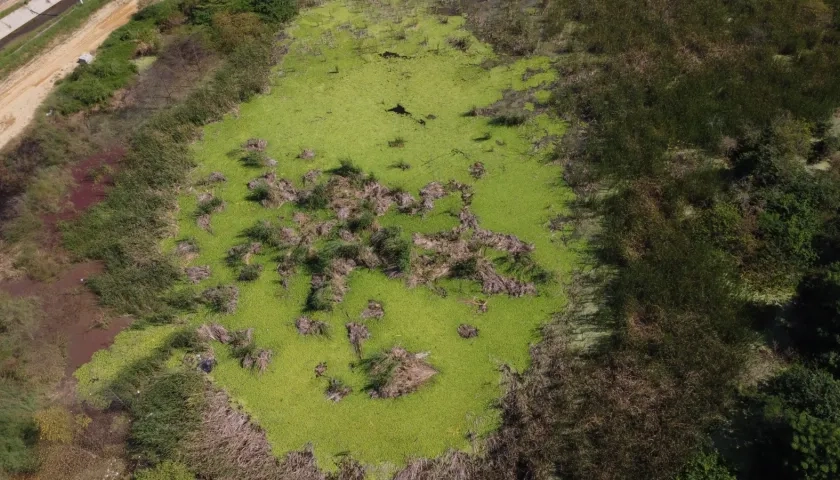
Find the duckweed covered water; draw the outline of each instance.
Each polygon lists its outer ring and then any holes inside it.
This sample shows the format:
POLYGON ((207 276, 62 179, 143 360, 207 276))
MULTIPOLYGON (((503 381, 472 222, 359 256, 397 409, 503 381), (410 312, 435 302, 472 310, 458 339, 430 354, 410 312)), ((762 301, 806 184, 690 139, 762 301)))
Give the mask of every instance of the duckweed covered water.
MULTIPOLYGON (((171 249, 176 239, 195 237, 202 253, 190 265, 211 265, 212 275, 198 287, 237 283, 241 291, 237 313, 228 316, 203 311, 188 320, 193 323, 219 322, 231 329, 254 327, 257 345, 275 352, 270 368, 261 375, 242 369, 223 346, 216 346, 219 363, 211 376, 264 427, 277 455, 312 444, 322 466, 330 467, 335 456, 347 452, 364 463, 400 465, 410 457, 439 455, 450 448, 470 449, 472 436, 479 439, 497 427, 499 414, 492 406, 502 393, 500 366, 507 364, 520 371, 529 365, 528 346, 539 340, 538 327, 564 306, 562 287, 575 255, 548 226, 549 219, 562 212, 572 193, 562 185, 560 168, 546 161, 565 126, 541 110, 548 97, 546 86, 556 78, 549 58, 532 58, 511 63, 498 60, 490 49, 464 30, 462 17, 439 17, 406 5, 373 11, 352 3, 337 2, 303 12, 294 24, 271 92, 241 106, 238 113, 205 128, 203 139, 195 145, 196 181, 218 170, 228 178, 225 184, 193 187, 181 197, 178 235, 165 243, 171 249), (237 273, 224 263, 229 247, 244 242, 242 231, 260 219, 291 222, 294 206, 269 209, 249 200, 247 182, 266 171, 243 166, 234 153, 249 137, 268 140, 267 155, 279 163, 271 170, 300 186, 302 174, 312 169, 329 170, 347 158, 386 185, 414 193, 431 181, 455 180, 474 186, 472 209, 485 229, 512 234, 535 245, 534 260, 556 274, 556 282, 540 287, 538 297, 483 296, 477 283, 460 279, 438 282, 447 292, 445 298, 428 287, 407 288, 401 279, 388 279, 383 273, 357 269, 350 275, 348 295, 332 312, 313 315, 331 325, 329 338, 299 336, 293 322, 303 313, 310 277, 300 272, 283 288, 272 254, 259 255, 253 260, 266 268, 258 282, 236 282, 237 273), (385 318, 366 322, 373 336, 361 349, 364 356, 399 345, 413 352, 429 352, 428 360, 440 373, 417 392, 397 399, 371 399, 365 390, 366 377, 351 365, 357 358, 345 335, 344 324, 358 319, 370 298, 384 303, 385 318), (503 100, 530 116, 523 125, 493 126, 489 117, 464 115, 472 109, 503 100), (225 210, 212 216, 212 234, 195 225, 196 196, 207 190, 225 201, 225 210), (336 404, 325 398, 326 378, 316 378, 312 371, 319 362, 327 362, 328 376, 337 377, 353 388, 353 393, 336 404), (461 322, 478 326, 479 337, 465 340, 455 332, 461 322), (470 164, 483 161, 487 174, 477 181, 469 175, 470 164), (488 299, 489 311, 481 315, 471 301, 477 298, 488 299), (401 104, 412 115, 399 115, 386 110, 401 104), (317 153, 311 161, 297 158, 305 148, 317 153), (388 145, 401 138, 400 148, 388 145)), ((405 232, 435 232, 455 227, 462 201, 455 195, 439 200, 434 210, 423 217, 389 213, 380 223, 402 226, 405 232)), ((120 363, 115 352, 102 352, 79 373, 83 388, 92 371, 120 363)))

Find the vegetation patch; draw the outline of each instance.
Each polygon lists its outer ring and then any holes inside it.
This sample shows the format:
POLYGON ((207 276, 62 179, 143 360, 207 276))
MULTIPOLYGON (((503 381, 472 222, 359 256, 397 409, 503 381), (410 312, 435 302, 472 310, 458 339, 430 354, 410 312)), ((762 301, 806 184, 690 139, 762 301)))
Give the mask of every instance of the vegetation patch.
MULTIPOLYGON (((167 322, 186 310, 205 346, 196 348, 188 365, 208 373, 257 422, 278 457, 312 466, 316 457, 329 468, 333 456, 346 451, 365 464, 402 463, 410 456, 435 456, 451 448, 465 449, 498 426, 501 413, 490 406, 503 392, 499 367, 527 368, 529 345, 538 340, 537 328, 565 305, 561 280, 570 270, 576 255, 547 228, 550 218, 565 213, 571 192, 557 184, 562 169, 548 161, 553 144, 533 145, 548 133, 559 139, 566 125, 545 112, 522 111, 520 121, 497 124, 490 115, 462 116, 475 105, 495 105, 511 90, 525 90, 554 81, 550 75, 522 80, 527 69, 545 68, 551 59, 536 57, 489 68, 482 65, 495 54, 463 29, 463 18, 453 17, 445 23, 421 11, 390 6, 380 13, 331 4, 309 10, 290 28, 273 90, 239 106, 235 115, 227 115, 231 90, 243 99, 263 87, 233 55, 236 70, 223 69, 206 88, 138 132, 125 172, 107 201, 68 231, 67 241, 76 252, 105 259, 109 273, 92 282, 106 303, 144 315, 148 322, 167 322), (127 240, 133 231, 142 239, 169 231, 161 213, 171 198, 168 193, 190 166, 195 161, 191 182, 199 191, 179 195, 178 234, 163 244, 177 266, 156 255, 155 246, 127 240), (458 333, 462 323, 482 334, 465 342, 458 333), (197 142, 192 127, 210 122, 197 142), (360 421, 366 426, 365 439, 353 432, 360 421), (404 34, 393 35, 393 22, 406 26, 404 34), (169 294, 174 278, 184 282, 169 294), (312 443, 312 451, 299 453, 301 446, 312 443), (511 268, 526 263, 536 268, 511 268)), ((114 359, 103 353, 78 374, 91 398, 112 399, 89 373, 114 359)), ((224 464, 197 456, 186 465, 198 474, 223 471, 224 464)), ((135 342, 148 356, 157 352, 159 341, 135 342)), ((170 326, 149 327, 125 335, 150 335, 170 326)), ((205 19, 201 4, 186 15, 205 19)), ((358 470, 350 460, 339 467, 358 470)))
MULTIPOLYGON (((556 185, 561 169, 544 161, 553 145, 531 146, 548 131, 560 138, 565 125, 546 114, 523 111, 517 122, 493 122, 493 116, 462 116, 475 105, 495 105, 510 90, 533 88, 521 80, 525 71, 548 64, 543 56, 488 69, 481 63, 495 54, 463 29, 463 19, 454 17, 444 25, 432 15, 389 7, 383 17, 335 3, 306 11, 292 27, 274 91, 242 105, 236 114, 208 127, 192 151, 198 167, 193 174, 203 190, 225 200, 224 210, 213 213, 212 231, 202 230, 188 213, 179 216, 179 238, 195 239, 184 265, 208 266, 212 275, 198 284, 214 289, 234 284, 239 292, 236 311, 226 310, 222 302, 198 311, 196 322, 224 325, 229 331, 255 328, 255 348, 271 352, 271 366, 258 376, 240 367, 260 359, 231 349, 218 349, 212 377, 260 423, 278 456, 312 442, 314 455, 323 460, 346 450, 364 463, 401 462, 409 455, 435 456, 450 448, 463 449, 498 425, 499 412, 488 406, 502 394, 500 364, 523 370, 528 364, 528 345, 538 340, 536 328, 565 305, 560 281, 572 267, 574 255, 547 226, 550 218, 564 212, 572 193, 556 185), (379 351, 396 359, 395 368, 365 368, 379 351), (366 439, 352 434, 351 417, 366 424, 366 439), (419 26, 395 37, 390 32, 393 23, 419 26), (510 267, 529 262, 545 271, 510 267), (364 24, 365 37, 353 33, 364 24), (211 175, 226 182, 205 182, 211 175), (489 133, 491 141, 473 140, 489 133)), ((200 204, 194 195, 180 197, 180 212, 195 212, 200 204)))

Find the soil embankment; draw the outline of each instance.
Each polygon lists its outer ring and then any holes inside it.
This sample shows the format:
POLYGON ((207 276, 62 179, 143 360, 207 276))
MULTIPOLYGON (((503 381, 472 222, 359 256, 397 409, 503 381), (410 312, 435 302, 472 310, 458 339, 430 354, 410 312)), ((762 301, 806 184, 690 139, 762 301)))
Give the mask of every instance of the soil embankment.
POLYGON ((105 40, 112 31, 128 22, 131 16, 137 10, 138 0, 116 0, 102 8, 92 16, 90 20, 68 38, 61 39, 51 48, 45 49, 45 53, 19 69, 0 85, 0 149, 20 133, 33 118, 37 109, 46 98, 57 80, 71 72, 76 65, 77 59, 81 54, 94 50, 105 40))

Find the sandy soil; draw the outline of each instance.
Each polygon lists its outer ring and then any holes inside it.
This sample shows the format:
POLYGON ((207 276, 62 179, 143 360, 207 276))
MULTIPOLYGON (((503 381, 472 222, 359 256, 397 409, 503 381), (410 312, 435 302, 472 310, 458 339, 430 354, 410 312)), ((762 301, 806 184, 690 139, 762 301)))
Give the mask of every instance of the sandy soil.
POLYGON ((75 68, 77 59, 83 53, 95 50, 108 36, 112 31, 128 22, 131 16, 137 10, 138 0, 115 0, 98 10, 82 27, 67 38, 61 39, 50 48, 45 49, 44 53, 15 72, 0 85, 0 148, 20 133, 32 119, 38 107, 48 95, 57 80, 68 74, 75 68))

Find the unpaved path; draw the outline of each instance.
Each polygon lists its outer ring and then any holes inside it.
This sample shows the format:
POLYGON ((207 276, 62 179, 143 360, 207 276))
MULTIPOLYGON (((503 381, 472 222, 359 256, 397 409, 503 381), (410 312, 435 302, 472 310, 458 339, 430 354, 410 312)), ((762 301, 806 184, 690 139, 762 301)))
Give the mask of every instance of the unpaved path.
POLYGON ((69 73, 75 68, 78 57, 83 53, 95 50, 108 36, 112 31, 128 22, 132 14, 137 10, 138 0, 115 0, 100 9, 79 29, 68 36, 58 40, 42 54, 13 73, 0 85, 0 148, 20 133, 33 118, 36 110, 48 95, 56 81, 69 73))

